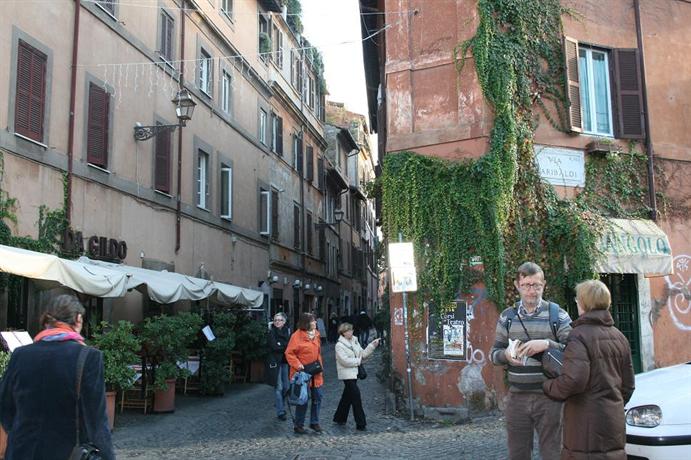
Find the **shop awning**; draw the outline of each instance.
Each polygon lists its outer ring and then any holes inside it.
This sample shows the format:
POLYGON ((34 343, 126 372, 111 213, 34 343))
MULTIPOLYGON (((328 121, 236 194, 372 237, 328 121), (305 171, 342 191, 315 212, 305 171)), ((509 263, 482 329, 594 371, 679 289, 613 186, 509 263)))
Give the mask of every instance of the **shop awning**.
POLYGON ((42 285, 50 287, 62 285, 81 293, 98 297, 122 297, 126 294, 128 280, 126 274, 106 268, 61 258, 56 256, 8 246, 0 245, 0 271, 41 281, 42 285))
POLYGON ((143 268, 100 261, 90 259, 82 256, 79 261, 92 266, 101 267, 121 273, 126 274, 128 278, 127 289, 136 289, 144 294, 148 295, 151 300, 163 304, 169 304, 181 300, 199 301, 214 296, 220 304, 235 305, 251 308, 255 308, 262 305, 263 299, 263 292, 238 287, 232 285, 194 277, 174 272, 152 270, 143 268))
POLYGON ((643 274, 647 276, 663 276, 673 273, 672 258, 672 252, 667 235, 653 221, 645 220, 617 219, 608 219, 608 228, 602 236, 599 248, 603 256, 596 268, 601 273, 630 273, 643 274))

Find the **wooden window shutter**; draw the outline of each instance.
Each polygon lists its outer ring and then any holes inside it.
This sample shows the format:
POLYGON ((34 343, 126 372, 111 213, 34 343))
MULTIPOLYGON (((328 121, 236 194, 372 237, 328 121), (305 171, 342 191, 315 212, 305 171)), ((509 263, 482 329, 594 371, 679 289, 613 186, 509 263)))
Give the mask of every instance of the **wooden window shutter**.
POLYGON ((312 182, 314 177, 313 148, 311 145, 306 148, 306 179, 310 182, 312 182))
POLYGON ((614 49, 616 92, 616 99, 618 110, 618 137, 628 139, 641 139, 645 137, 642 88, 638 51, 634 49, 614 49))
POLYGON ((279 196, 278 191, 272 189, 271 194, 271 236, 273 240, 278 240, 279 236, 279 196))
POLYGON ((311 255, 313 251, 313 241, 312 243, 313 236, 312 215, 308 213, 306 216, 306 236, 307 240, 306 245, 307 253, 311 255))
POLYGON ((326 244, 325 231, 323 227, 320 227, 318 231, 319 245, 319 259, 322 261, 326 261, 326 244))
POLYGON ((170 160, 171 152, 171 132, 163 132, 156 136, 155 157, 155 189, 166 193, 170 193, 170 170, 171 164, 170 160))
POLYGON ((45 98, 45 79, 47 59, 46 55, 20 40, 18 44, 16 96, 15 103, 15 132, 40 142, 43 141, 45 98))
POLYGON ((109 106, 109 95, 104 89, 90 82, 89 89, 89 102, 87 144, 87 162, 104 168, 107 167, 109 106))
POLYGON ((324 191, 324 162, 323 157, 319 157, 317 161, 318 189, 322 191, 324 191))
POLYGON ((580 95, 579 65, 579 44, 577 40, 568 37, 564 37, 564 49, 566 74, 567 92, 569 101, 568 116, 570 130, 574 132, 582 132, 581 98, 580 95))
POLYGON ((173 26, 173 19, 166 13, 162 11, 161 16, 162 21, 161 22, 161 53, 163 57, 167 60, 172 60, 173 26))
POLYGON ((300 209, 298 205, 294 205, 294 214, 293 218, 294 230, 294 248, 297 249, 301 248, 300 241, 300 209))
POLYGON ((277 137, 276 135, 277 141, 276 151, 279 155, 283 156, 283 121, 281 117, 277 115, 277 137))

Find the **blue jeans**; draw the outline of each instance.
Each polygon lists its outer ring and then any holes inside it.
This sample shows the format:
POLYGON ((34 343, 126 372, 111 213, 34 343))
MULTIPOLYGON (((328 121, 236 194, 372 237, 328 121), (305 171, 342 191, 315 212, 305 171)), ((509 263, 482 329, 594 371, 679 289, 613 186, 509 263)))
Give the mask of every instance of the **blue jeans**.
POLYGON ((367 344, 369 337, 370 330, 368 328, 365 330, 360 331, 359 335, 358 340, 360 344, 363 348, 367 346, 367 344))
POLYGON ((284 394, 289 388, 289 366, 285 363, 281 363, 279 367, 277 375, 277 383, 275 389, 275 404, 277 416, 284 415, 286 414, 284 394))
MULTIPOLYGON (((310 421, 310 425, 319 424, 319 414, 322 397, 322 387, 317 387, 315 388, 311 388, 311 392, 310 396, 311 402, 310 421)), ((310 403, 295 407, 295 426, 299 427, 303 427, 305 421, 307 406, 310 403)))

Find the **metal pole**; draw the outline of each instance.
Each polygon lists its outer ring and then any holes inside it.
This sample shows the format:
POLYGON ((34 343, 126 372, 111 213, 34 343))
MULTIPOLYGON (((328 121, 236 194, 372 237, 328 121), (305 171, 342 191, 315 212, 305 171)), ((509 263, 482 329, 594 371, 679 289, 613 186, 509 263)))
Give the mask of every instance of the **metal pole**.
MULTIPOLYGON (((406 372, 407 376, 408 398, 408 402, 410 414, 410 420, 414 421, 413 393, 412 386, 412 374, 410 350, 410 343, 408 321, 407 292, 402 292, 403 302, 404 335, 405 352, 407 365, 406 372)), ((401 232, 399 232, 399 242, 403 241, 401 232)))

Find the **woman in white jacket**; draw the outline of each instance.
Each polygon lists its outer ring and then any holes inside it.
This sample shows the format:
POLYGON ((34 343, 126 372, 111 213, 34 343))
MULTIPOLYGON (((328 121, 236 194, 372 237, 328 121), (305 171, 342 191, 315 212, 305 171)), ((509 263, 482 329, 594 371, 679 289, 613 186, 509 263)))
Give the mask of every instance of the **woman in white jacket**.
POLYGON ((366 429, 366 419, 362 404, 360 391, 357 384, 358 367, 364 359, 370 356, 379 343, 380 339, 374 340, 363 350, 359 343, 357 338, 353 336, 353 326, 349 323, 343 323, 338 327, 339 338, 335 348, 338 379, 344 381, 344 389, 336 412, 333 418, 334 423, 345 426, 351 405, 356 423, 356 429, 362 431, 366 429))

